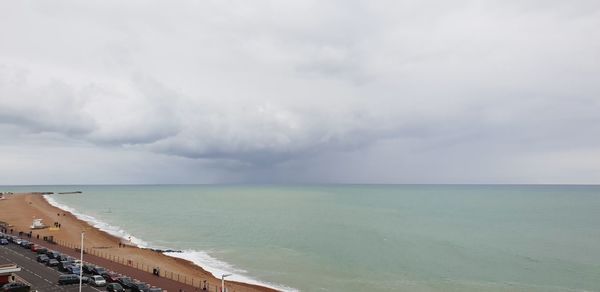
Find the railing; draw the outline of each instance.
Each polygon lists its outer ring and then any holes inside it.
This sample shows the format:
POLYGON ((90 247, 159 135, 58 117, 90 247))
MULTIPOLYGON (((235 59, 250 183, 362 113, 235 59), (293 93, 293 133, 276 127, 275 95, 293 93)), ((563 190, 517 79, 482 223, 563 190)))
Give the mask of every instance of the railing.
MULTIPOLYGON (((109 252, 104 252, 96 248, 84 248, 84 254, 90 254, 104 259, 140 270, 149 273, 153 273, 156 266, 151 266, 147 264, 135 261, 126 257, 114 255, 109 252)), ((179 282, 193 287, 202 289, 204 286, 208 290, 210 289, 208 281, 206 278, 200 278, 190 277, 160 268, 158 276, 179 282)), ((72 249, 80 253, 79 245, 70 242, 59 240, 54 240, 53 243, 72 249)), ((138 248, 136 247, 122 247, 125 248, 138 248)))

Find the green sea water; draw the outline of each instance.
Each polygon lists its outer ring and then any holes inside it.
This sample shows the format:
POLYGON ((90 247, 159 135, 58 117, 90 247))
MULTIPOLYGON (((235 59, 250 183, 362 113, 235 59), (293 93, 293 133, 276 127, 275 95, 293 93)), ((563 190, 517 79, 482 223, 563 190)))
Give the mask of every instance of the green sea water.
POLYGON ((178 249, 186 252, 177 255, 193 260, 217 274, 231 271, 235 279, 266 284, 285 290, 318 291, 600 291, 600 186, 360 185, 288 186, 210 185, 138 185, 134 186, 72 186, 0 187, 0 191, 58 191, 81 190, 83 195, 50 195, 54 203, 71 208, 85 219, 114 234, 126 237, 131 234, 140 245, 178 249))

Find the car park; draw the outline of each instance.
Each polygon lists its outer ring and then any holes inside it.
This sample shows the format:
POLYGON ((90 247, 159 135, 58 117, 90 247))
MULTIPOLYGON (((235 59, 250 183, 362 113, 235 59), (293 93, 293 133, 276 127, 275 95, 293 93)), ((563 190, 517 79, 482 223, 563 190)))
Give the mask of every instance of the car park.
POLYGON ((94 286, 98 286, 97 287, 101 286, 105 286, 106 285, 106 281, 102 276, 96 275, 92 275, 94 276, 90 276, 89 279, 88 283, 94 286))
POLYGON ((123 287, 118 283, 111 283, 106 286, 107 291, 112 292, 123 292, 125 291, 123 287))

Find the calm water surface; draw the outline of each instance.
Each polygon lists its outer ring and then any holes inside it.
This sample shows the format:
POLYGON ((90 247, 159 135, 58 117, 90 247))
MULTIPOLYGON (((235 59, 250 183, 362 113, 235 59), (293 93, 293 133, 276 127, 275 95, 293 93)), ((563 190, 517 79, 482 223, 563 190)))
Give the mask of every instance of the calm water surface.
POLYGON ((132 234, 141 245, 173 248, 187 251, 182 256, 200 263, 215 273, 233 272, 237 279, 262 283, 288 290, 315 291, 600 291, 600 186, 399 186, 377 185, 287 186, 225 186, 170 185, 166 186, 66 186, 0 187, 1 191, 51 191, 82 190, 82 195, 51 195, 57 203, 71 207, 102 228, 123 236, 132 234))

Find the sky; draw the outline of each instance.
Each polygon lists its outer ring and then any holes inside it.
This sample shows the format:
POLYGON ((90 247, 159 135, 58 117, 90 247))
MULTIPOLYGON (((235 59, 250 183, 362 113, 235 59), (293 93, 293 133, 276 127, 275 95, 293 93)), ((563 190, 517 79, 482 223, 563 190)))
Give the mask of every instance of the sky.
POLYGON ((0 1, 0 185, 39 184, 318 183, 433 183, 600 184, 600 1, 509 0, 467 1, 424 0, 414 1, 307 0, 299 1, 236 0, 222 1, 0 1))

